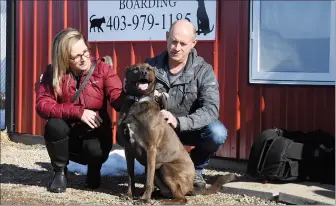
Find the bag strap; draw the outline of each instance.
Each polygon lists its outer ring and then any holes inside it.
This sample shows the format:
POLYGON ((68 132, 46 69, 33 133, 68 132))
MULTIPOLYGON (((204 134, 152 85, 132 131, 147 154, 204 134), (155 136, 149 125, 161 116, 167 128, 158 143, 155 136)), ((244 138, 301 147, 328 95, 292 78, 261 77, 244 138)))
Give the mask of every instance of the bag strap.
POLYGON ((91 67, 88 74, 87 75, 84 81, 76 92, 74 96, 72 97, 71 101, 72 103, 78 98, 80 93, 83 89, 87 83, 95 68, 96 64, 96 59, 91 66, 91 67))

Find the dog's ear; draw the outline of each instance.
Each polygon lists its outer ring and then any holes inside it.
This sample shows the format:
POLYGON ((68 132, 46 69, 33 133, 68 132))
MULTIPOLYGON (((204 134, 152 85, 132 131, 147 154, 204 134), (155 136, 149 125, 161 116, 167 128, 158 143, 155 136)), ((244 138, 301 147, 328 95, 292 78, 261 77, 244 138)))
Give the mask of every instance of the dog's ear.
POLYGON ((129 71, 129 70, 133 67, 130 66, 126 67, 125 72, 129 71))
POLYGON ((146 69, 152 71, 155 77, 156 77, 156 69, 147 63, 146 64, 146 69))
POLYGON ((127 85, 127 80, 128 72, 130 71, 131 67, 126 67, 125 71, 124 72, 124 78, 122 83, 123 89, 124 92, 127 93, 127 87, 126 89, 127 85))
POLYGON ((132 67, 133 68, 132 66, 128 66, 127 68, 126 66, 125 73, 125 78, 127 74, 130 70, 131 72, 132 67))
POLYGON ((149 69, 150 67, 151 69, 156 76, 156 69, 153 67, 149 65, 149 69))

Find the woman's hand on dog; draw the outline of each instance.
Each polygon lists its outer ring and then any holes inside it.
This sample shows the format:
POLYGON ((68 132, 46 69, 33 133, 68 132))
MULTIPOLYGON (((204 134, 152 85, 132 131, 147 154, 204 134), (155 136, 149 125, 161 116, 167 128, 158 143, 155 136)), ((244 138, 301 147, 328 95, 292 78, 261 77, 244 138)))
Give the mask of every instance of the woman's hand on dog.
POLYGON ((81 118, 82 121, 92 128, 96 128, 99 127, 102 122, 103 122, 100 116, 95 112, 91 110, 85 109, 81 118))
POLYGON ((174 129, 177 127, 177 120, 175 116, 170 112, 166 110, 161 110, 160 112, 163 116, 167 123, 171 125, 174 129))

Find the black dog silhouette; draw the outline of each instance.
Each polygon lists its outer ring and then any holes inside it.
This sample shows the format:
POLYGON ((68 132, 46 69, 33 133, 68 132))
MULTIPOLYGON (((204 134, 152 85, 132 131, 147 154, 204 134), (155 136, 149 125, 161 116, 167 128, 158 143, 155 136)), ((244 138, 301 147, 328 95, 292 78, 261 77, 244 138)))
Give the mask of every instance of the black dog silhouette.
POLYGON ((94 33, 95 31, 95 27, 99 28, 98 29, 98 32, 100 32, 100 30, 103 32, 102 26, 101 28, 102 23, 106 23, 105 21, 105 17, 93 19, 91 18, 97 15, 92 15, 90 18, 90 25, 91 23, 90 29, 90 33, 92 28, 94 29, 94 33))
POLYGON ((214 30, 214 24, 211 29, 210 31, 209 18, 206 11, 204 0, 197 0, 198 2, 197 16, 197 20, 198 30, 196 31, 199 36, 202 32, 205 36, 206 35, 214 30))

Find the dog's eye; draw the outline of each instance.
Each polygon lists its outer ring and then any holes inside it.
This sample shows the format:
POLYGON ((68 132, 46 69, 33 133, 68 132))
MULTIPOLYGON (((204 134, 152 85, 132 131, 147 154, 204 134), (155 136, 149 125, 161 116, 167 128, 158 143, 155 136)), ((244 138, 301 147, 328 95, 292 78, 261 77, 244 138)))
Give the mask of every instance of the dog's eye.
POLYGON ((133 69, 132 72, 134 73, 138 73, 138 69, 133 69))

